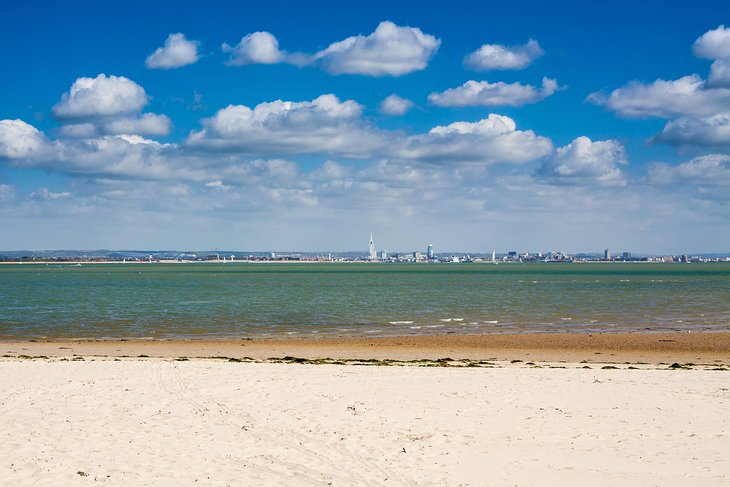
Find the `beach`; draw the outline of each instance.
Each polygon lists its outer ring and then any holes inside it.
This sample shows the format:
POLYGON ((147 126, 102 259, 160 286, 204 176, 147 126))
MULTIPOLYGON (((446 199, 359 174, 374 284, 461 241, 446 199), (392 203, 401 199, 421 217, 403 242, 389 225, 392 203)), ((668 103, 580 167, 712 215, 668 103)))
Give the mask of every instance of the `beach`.
POLYGON ((0 476, 2 485, 679 485, 730 485, 730 458, 726 455, 730 428, 726 412, 730 402, 730 351, 725 334, 674 333, 670 334, 461 336, 325 340, 89 340, 1 342, 0 383, 0 442, 0 476))

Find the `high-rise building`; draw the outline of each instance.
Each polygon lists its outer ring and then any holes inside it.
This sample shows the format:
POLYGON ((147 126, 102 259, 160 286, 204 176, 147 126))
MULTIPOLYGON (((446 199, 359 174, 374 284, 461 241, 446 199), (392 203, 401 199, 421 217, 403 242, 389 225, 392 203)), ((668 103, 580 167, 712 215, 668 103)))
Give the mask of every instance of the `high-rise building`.
POLYGON ((434 258, 433 244, 429 244, 427 248, 427 252, 426 254, 428 259, 431 260, 434 258))
POLYGON ((372 232, 371 232, 369 244, 369 259, 372 260, 377 260, 377 254, 375 246, 373 239, 372 232))
POLYGON ((611 260, 611 253, 609 249, 605 249, 604 254, 604 260, 611 260))

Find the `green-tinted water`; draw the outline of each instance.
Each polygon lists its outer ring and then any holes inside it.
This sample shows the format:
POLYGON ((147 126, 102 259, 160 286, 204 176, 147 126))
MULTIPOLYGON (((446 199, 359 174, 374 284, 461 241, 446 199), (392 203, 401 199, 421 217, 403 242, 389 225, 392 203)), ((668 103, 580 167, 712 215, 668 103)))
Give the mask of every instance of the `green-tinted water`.
POLYGON ((730 264, 423 264, 291 264, 201 263, 175 264, 0 265, 0 338, 81 337, 298 336, 315 334, 358 334, 391 335, 433 333, 478 333, 573 330, 614 331, 635 329, 668 330, 730 330, 730 264))

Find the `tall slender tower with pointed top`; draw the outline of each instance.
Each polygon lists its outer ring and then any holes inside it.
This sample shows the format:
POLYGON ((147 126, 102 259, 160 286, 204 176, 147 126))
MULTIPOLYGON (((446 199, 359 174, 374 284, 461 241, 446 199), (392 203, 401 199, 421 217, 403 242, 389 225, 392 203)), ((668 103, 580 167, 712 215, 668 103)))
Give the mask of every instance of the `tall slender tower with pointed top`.
POLYGON ((370 235, 369 248, 369 259, 372 260, 377 260, 377 255, 375 245, 373 240, 372 231, 370 235))

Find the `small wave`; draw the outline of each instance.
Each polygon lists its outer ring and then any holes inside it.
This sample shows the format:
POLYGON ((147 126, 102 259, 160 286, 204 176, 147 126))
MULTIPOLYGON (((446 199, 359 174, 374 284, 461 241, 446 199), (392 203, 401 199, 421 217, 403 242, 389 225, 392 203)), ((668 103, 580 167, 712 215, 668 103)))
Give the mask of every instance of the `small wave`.
POLYGON ((408 328, 412 329, 420 329, 423 327, 419 326, 412 326, 408 328))
POLYGON ((450 322, 454 321, 456 322, 460 322, 464 320, 464 318, 444 318, 446 319, 441 319, 438 321, 445 322, 450 322))
POLYGON ((437 328, 442 327, 445 325, 441 325, 435 324, 437 325, 427 325, 428 328, 437 328))
POLYGON ((566 317, 561 317, 560 319, 564 321, 572 321, 572 318, 566 317))
POLYGON ((389 321, 389 324, 395 325, 402 324, 411 324, 414 322, 412 321, 407 320, 403 320, 401 321, 389 321))
POLYGON ((487 321, 484 321, 485 324, 496 324, 500 323, 496 320, 491 320, 487 321))

